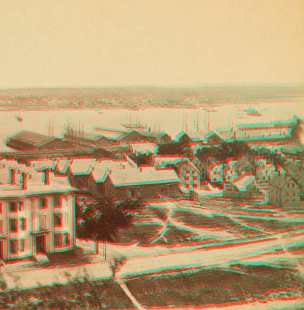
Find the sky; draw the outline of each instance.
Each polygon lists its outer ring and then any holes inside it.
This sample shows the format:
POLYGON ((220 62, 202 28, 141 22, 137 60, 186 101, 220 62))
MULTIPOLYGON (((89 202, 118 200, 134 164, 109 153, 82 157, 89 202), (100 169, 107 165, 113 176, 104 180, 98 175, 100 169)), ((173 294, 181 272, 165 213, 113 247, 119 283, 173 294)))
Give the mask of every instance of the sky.
POLYGON ((298 0, 109 0, 1 0, 0 11, 0 88, 21 87, 91 86, 148 85, 187 85, 213 83, 304 83, 304 0, 298 0))

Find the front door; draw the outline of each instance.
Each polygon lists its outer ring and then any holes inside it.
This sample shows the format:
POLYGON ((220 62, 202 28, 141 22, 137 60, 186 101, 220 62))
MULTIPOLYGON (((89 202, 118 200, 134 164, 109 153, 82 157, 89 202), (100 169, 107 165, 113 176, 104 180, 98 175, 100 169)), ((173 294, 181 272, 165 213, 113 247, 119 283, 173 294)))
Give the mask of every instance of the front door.
POLYGON ((36 253, 45 253, 45 235, 39 235, 37 236, 36 237, 36 253))

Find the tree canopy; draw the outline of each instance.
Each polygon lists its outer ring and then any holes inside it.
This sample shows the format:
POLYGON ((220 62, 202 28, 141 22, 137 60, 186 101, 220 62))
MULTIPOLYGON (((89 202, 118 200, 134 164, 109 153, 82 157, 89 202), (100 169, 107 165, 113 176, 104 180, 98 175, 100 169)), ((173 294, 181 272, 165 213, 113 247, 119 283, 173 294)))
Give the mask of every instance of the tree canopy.
POLYGON ((153 158, 152 153, 144 154, 146 153, 141 153, 135 154, 133 153, 128 156, 139 166, 144 165, 148 165, 152 164, 153 158))
POLYGON ((76 218, 76 233, 77 237, 95 239, 96 253, 98 253, 98 241, 108 241, 112 242, 116 241, 119 230, 121 228, 127 227, 131 225, 133 215, 136 210, 142 207, 142 200, 138 197, 136 198, 127 198, 121 201, 116 201, 104 198, 98 198, 88 201, 81 201, 77 203, 76 218))

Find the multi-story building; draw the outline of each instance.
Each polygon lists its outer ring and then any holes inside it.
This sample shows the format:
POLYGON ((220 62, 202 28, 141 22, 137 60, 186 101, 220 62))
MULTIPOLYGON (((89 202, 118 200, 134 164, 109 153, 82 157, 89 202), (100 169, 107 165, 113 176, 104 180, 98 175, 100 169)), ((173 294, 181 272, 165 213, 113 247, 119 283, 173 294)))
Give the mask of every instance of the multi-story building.
POLYGON ((253 164, 252 164, 247 156, 243 156, 238 160, 237 161, 234 167, 236 172, 240 175, 240 174, 245 173, 253 173, 253 164))
POLYGON ((219 185, 222 183, 223 179, 223 164, 219 161, 216 159, 212 157, 208 157, 206 161, 207 169, 207 179, 208 179, 210 183, 214 184, 219 185))
POLYGON ((74 193, 75 189, 71 187, 65 177, 56 177, 48 171, 39 174, 41 175, 40 183, 35 179, 28 179, 28 173, 20 171, 21 176, 19 185, 16 180, 20 179, 15 176, 15 169, 10 169, 10 180, 1 178, 0 191, 0 259, 5 260, 19 259, 26 257, 35 257, 40 253, 51 254, 68 251, 73 249, 75 244, 75 222, 74 193))
POLYGON ((227 158, 223 167, 223 179, 225 182, 229 182, 233 179, 238 175, 235 170, 235 166, 236 162, 235 158, 227 158))
POLYGON ((256 180, 260 182, 267 182, 275 175, 276 169, 272 162, 262 158, 259 158, 256 162, 256 163, 254 167, 254 172, 256 180))
POLYGON ((268 199, 269 203, 280 207, 292 205, 296 205, 300 200, 300 188, 296 181, 293 179, 286 173, 285 175, 279 175, 275 176, 269 181, 268 186, 269 186, 268 191, 268 199))
POLYGON ((256 182, 254 177, 252 173, 248 172, 240 175, 236 177, 232 180, 229 182, 224 182, 223 196, 226 197, 241 199, 244 198, 250 198, 258 196, 261 196, 262 194, 256 185, 256 182))
POLYGON ((167 156, 163 155, 164 156, 154 156, 154 167, 174 167, 180 180, 180 186, 187 188, 199 188, 202 181, 203 181, 203 177, 201 172, 187 157, 183 156, 177 156, 171 155, 167 156))

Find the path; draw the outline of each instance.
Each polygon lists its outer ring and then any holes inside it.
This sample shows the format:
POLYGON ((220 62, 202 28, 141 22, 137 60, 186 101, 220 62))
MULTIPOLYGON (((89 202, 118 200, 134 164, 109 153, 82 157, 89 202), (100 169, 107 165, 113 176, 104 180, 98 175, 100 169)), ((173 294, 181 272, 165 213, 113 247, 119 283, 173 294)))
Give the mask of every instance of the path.
POLYGON ((130 291, 127 286, 124 282, 124 281, 120 279, 116 279, 116 281, 120 286, 124 292, 133 303, 136 307, 136 308, 141 310, 145 310, 147 308, 145 308, 138 302, 134 296, 130 291))

